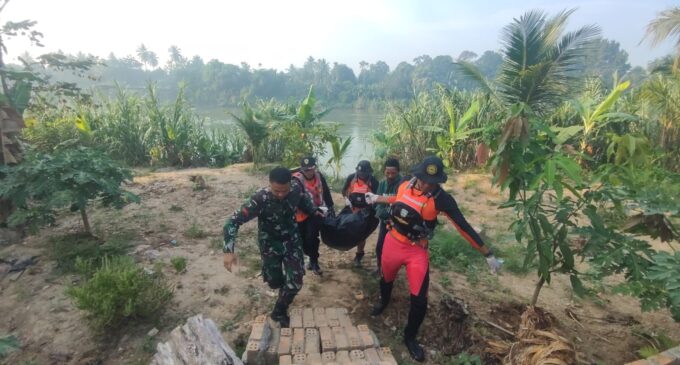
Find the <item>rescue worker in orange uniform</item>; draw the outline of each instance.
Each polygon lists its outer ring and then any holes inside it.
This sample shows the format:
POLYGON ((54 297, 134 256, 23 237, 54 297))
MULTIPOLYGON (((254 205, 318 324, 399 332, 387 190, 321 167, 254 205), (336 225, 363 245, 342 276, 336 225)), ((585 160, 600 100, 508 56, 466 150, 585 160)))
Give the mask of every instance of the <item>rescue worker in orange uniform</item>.
POLYGON ((393 283, 401 267, 405 265, 410 294, 410 307, 407 324, 404 330, 404 342, 412 358, 417 361, 424 361, 425 356, 424 351, 416 339, 417 332, 425 317, 427 308, 427 296, 429 284, 429 264, 428 241, 432 237, 439 213, 443 213, 470 245, 484 255, 491 271, 495 273, 499 271, 501 264, 466 220, 453 197, 442 189, 440 184, 446 182, 447 178, 441 158, 431 156, 426 158, 411 171, 414 177, 401 183, 395 196, 381 196, 370 193, 366 194, 366 200, 372 204, 379 203, 390 204, 389 230, 384 242, 381 267, 382 275, 380 282, 380 301, 373 309, 372 316, 381 315, 389 304, 393 283))
MULTIPOLYGON (((334 204, 332 199, 331 192, 323 175, 317 169, 316 160, 312 155, 301 158, 299 171, 292 175, 299 180, 315 206, 316 207, 328 212, 330 216, 334 216, 334 204)), ((309 216, 300 209, 298 209, 295 216, 302 237, 304 254, 308 256, 309 260, 306 268, 318 275, 322 275, 322 271, 319 265, 319 233, 322 222, 321 218, 314 216, 309 216)))
MULTIPOLYGON (((370 162, 366 160, 362 160, 357 165, 355 170, 356 172, 349 175, 347 177, 342 190, 342 194, 345 198, 346 203, 351 206, 353 213, 363 209, 373 209, 371 205, 366 202, 366 194, 369 193, 375 194, 377 190, 379 183, 373 175, 373 170, 370 162)), ((358 268, 361 267, 361 261, 365 254, 364 249, 367 242, 364 240, 358 244, 356 254, 354 260, 354 266, 358 268)))

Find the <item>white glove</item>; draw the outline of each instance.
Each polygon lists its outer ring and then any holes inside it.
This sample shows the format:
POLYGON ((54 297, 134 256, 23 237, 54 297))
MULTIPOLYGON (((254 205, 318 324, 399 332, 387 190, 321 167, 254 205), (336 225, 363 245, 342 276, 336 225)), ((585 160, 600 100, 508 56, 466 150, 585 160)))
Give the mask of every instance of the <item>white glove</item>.
POLYGON ((348 197, 345 197, 345 202, 346 206, 352 207, 350 206, 352 206, 351 202, 348 197))
POLYGON ((374 204, 376 203, 379 196, 379 195, 369 192, 365 194, 365 196, 366 202, 369 204, 374 204))
POLYGON ((487 256, 486 260, 490 270, 492 274, 498 274, 501 268, 503 262, 495 257, 495 256, 492 255, 488 257, 487 256))

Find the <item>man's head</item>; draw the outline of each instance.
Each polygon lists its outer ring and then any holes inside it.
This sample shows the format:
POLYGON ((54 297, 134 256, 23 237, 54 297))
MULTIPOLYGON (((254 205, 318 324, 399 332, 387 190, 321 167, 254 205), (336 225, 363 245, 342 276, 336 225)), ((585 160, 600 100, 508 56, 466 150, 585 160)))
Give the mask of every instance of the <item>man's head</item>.
POLYGON ((385 161, 384 166, 384 175, 385 177, 388 182, 392 182, 396 179, 400 172, 400 168, 399 161, 395 158, 389 158, 385 161))
POLYGON ((308 179, 312 179, 314 176, 316 172, 316 159, 312 156, 306 156, 301 159, 300 164, 300 170, 304 176, 308 179))
POLYGON ((368 180, 373 172, 373 170, 369 161, 365 160, 361 160, 358 164, 356 168, 356 177, 365 181, 368 180))
POLYGON ((444 172, 444 168, 442 160, 435 156, 428 156, 419 164, 414 167, 411 172, 417 179, 417 188, 425 193, 434 191, 439 184, 446 182, 447 176, 444 172))
POLYGON ((273 194, 276 198, 281 200, 285 199, 290 192, 291 188, 290 182, 292 177, 290 172, 287 168, 281 167, 276 167, 270 171, 269 177, 270 187, 273 194))

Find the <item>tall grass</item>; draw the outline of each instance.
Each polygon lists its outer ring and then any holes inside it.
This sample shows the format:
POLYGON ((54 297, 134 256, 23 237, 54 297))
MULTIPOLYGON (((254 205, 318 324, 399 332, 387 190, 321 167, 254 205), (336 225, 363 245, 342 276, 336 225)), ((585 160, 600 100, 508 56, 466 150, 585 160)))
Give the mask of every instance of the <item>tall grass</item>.
POLYGON ((144 95, 133 94, 120 89, 114 99, 99 95, 94 102, 33 117, 24 132, 24 137, 29 143, 45 152, 49 152, 57 146, 64 143, 93 145, 103 149, 114 158, 131 166, 151 165, 184 167, 195 166, 210 166, 221 167, 241 160, 246 148, 245 141, 241 132, 236 128, 218 131, 209 129, 204 126, 204 120, 200 118, 186 100, 182 90, 173 102, 168 104, 159 101, 154 85, 150 85, 144 95))
POLYGON ((478 92, 474 93, 446 89, 441 87, 434 91, 422 92, 417 95, 408 104, 390 103, 381 130, 374 134, 377 160, 381 160, 388 156, 396 156, 405 168, 411 167, 421 161, 425 156, 436 154, 451 156, 450 165, 456 168, 470 168, 475 162, 475 150, 481 141, 490 142, 500 133, 497 124, 499 117, 499 109, 489 101, 488 96, 478 92), (451 151, 439 151, 442 147, 437 142, 437 138, 450 139, 450 117, 455 116, 457 120, 476 100, 480 106, 478 113, 466 125, 470 131, 465 138, 456 142, 451 151))

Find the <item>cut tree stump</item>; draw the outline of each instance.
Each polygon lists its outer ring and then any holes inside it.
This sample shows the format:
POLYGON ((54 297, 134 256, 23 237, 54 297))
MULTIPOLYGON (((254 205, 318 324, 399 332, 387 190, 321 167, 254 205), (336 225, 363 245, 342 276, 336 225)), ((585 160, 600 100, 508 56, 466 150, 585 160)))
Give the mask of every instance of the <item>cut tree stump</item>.
POLYGON ((151 361, 151 365, 243 365, 243 363, 224 340, 220 332, 212 320, 203 318, 202 314, 188 318, 185 325, 176 327, 170 334, 167 342, 158 344, 156 353, 151 361))

